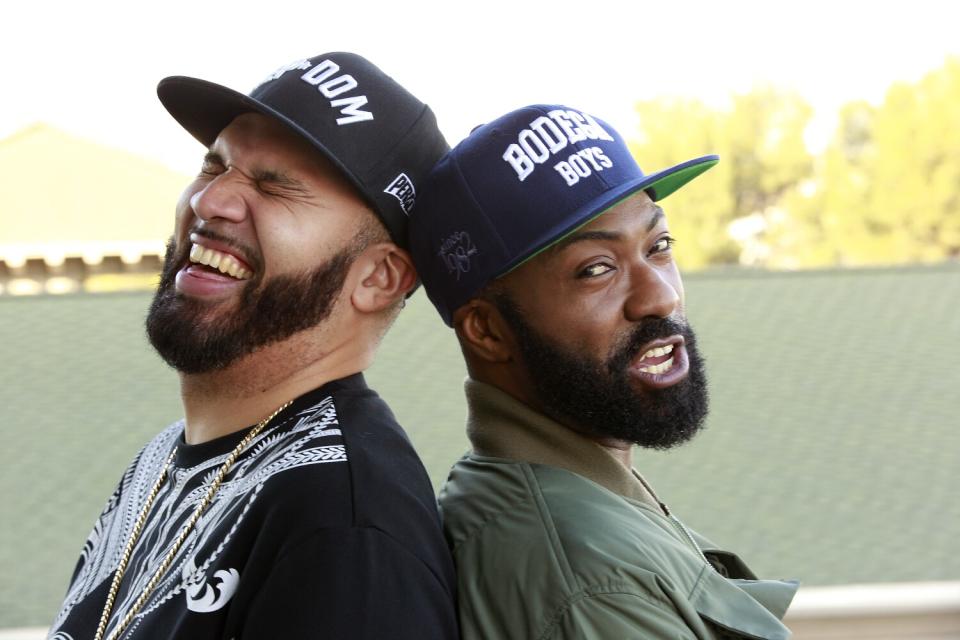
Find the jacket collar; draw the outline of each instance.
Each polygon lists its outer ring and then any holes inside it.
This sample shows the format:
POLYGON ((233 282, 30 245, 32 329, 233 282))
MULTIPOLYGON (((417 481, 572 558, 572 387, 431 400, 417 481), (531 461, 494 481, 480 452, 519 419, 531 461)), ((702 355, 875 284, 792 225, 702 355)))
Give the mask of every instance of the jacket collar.
POLYGON ((465 385, 467 404, 467 433, 475 453, 479 455, 558 467, 586 478, 621 496, 646 504, 659 512, 663 511, 660 503, 647 484, 636 471, 625 466, 604 447, 579 433, 552 420, 494 386, 468 378, 465 385))

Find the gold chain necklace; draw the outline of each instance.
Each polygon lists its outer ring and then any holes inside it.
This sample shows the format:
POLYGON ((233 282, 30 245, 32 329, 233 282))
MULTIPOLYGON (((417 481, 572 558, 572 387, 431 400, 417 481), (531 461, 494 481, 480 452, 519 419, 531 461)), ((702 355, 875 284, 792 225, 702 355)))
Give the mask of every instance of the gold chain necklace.
MULTIPOLYGON (((146 601, 168 568, 192 529, 212 500, 229 470, 246 447, 269 423, 273 418, 292 403, 287 402, 255 426, 235 447, 221 466, 206 493, 181 531, 159 566, 127 613, 106 640, 114 640, 120 636, 146 601)), ((129 539, 121 555, 121 559, 111 584, 94 640, 102 640, 122 580, 134 548, 153 503, 162 486, 167 474, 167 469, 174 459, 177 450, 175 447, 164 464, 160 474, 147 497, 144 505, 135 522, 129 539)))

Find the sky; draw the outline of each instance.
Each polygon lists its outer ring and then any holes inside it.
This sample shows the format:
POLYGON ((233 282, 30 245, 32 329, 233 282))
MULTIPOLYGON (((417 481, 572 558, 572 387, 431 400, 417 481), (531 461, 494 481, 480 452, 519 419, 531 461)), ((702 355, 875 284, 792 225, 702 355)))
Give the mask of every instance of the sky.
POLYGON ((147 4, 131 0, 47 1, 10 0, 0 12, 0 138, 35 122, 44 122, 74 134, 159 161, 182 173, 194 173, 204 150, 169 117, 156 99, 155 84, 167 75, 190 75, 248 92, 268 73, 288 62, 330 51, 347 50, 363 54, 432 107, 449 142, 454 145, 478 124, 530 103, 559 103, 588 111, 608 121, 629 139, 638 125, 632 106, 639 100, 668 96, 696 97, 720 106, 733 94, 766 82, 798 91, 816 108, 807 139, 814 148, 823 144, 832 130, 837 107, 854 98, 879 102, 892 81, 914 81, 943 64, 947 55, 960 55, 960 2, 919 0, 903 2, 733 0, 656 2, 596 0, 538 2, 491 0, 486 2, 428 1, 270 0, 261 3, 169 0, 147 4))

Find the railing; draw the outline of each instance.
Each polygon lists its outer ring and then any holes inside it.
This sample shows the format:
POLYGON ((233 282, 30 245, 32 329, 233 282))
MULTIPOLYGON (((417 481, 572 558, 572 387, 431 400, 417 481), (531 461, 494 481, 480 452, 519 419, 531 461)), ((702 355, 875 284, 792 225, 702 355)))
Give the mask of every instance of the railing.
POLYGON ((786 617, 786 623, 794 633, 793 640, 935 640, 960 639, 960 582, 925 582, 801 588, 786 617))

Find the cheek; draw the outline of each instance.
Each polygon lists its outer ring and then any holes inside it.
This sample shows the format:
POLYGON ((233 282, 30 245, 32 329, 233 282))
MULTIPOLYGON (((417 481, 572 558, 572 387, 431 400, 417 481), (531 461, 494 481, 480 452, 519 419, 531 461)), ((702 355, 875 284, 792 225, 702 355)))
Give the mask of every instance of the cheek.
POLYGON ((195 193, 199 192, 202 187, 198 183, 198 181, 194 181, 186 187, 180 196, 177 202, 175 212, 175 237, 179 240, 185 238, 193 223, 194 214, 190 204, 190 200, 195 193))
POLYGON ((681 276, 680 277, 679 269, 674 262, 668 277, 670 282, 680 299, 680 307, 685 310, 685 294, 681 276))
MULTIPOLYGON (((330 259, 349 245, 354 239, 355 231, 351 229, 342 229, 336 224, 323 224, 318 220, 304 218, 301 224, 289 224, 289 220, 258 225, 256 232, 260 250, 267 265, 281 272, 288 272, 310 270, 330 259)), ((315 215, 319 218, 323 213, 316 214, 312 212, 304 215, 315 215)))
POLYGON ((559 300, 547 308, 541 308, 531 313, 530 322, 541 328, 544 335, 573 353, 595 359, 604 359, 608 353, 612 338, 621 328, 622 314, 607 305, 587 303, 581 300, 569 300, 565 302, 559 300))
POLYGON ((566 287, 563 283, 542 280, 518 278, 510 290, 511 296, 517 301, 531 325, 545 337, 579 355, 597 358, 606 357, 612 335, 616 334, 623 320, 623 294, 612 287, 588 292, 581 286, 566 287))

